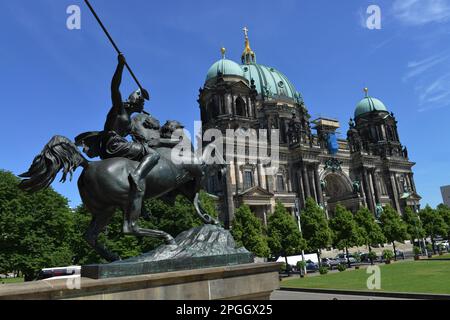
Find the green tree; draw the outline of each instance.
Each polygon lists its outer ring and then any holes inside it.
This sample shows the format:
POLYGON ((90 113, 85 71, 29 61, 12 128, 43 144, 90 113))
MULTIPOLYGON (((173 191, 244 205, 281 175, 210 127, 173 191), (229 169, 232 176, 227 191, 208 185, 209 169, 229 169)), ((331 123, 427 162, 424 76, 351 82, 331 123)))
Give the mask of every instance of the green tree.
POLYGON ((330 246, 332 241, 332 232, 330 228, 324 211, 317 204, 311 197, 306 200, 305 208, 301 213, 301 217, 302 237, 306 240, 307 244, 307 248, 312 251, 317 252, 319 263, 320 265, 321 257, 321 249, 330 246))
POLYGON ((432 209, 428 204, 425 208, 420 211, 420 215, 426 235, 431 238, 433 248, 433 252, 436 253, 435 238, 438 236, 447 236, 448 227, 439 211, 432 209))
POLYGON ((74 236, 74 224, 73 215, 68 205, 68 201, 51 188, 32 194, 25 193, 18 188, 19 179, 11 173, 0 170, 0 269, 2 273, 11 272, 21 273, 27 281, 34 279, 40 269, 48 267, 70 265, 72 261, 73 254, 71 248, 71 242, 74 236))
POLYGON ((375 218, 371 211, 365 207, 359 209, 354 216, 354 219, 359 230, 361 239, 364 243, 364 244, 368 246, 370 253, 372 250, 371 246, 375 244, 381 244, 386 242, 386 239, 380 226, 375 219, 375 218))
POLYGON ((381 226, 384 234, 388 242, 392 243, 394 252, 395 260, 397 259, 397 254, 396 250, 395 241, 402 242, 410 237, 407 231, 407 226, 400 216, 397 211, 392 208, 391 206, 387 205, 384 210, 380 217, 381 226))
POLYGON ((425 237, 425 231, 423 227, 422 221, 420 219, 418 214, 414 213, 411 207, 407 207, 404 212, 402 217, 407 227, 407 231, 410 236, 412 244, 413 242, 414 244, 414 240, 417 239, 419 240, 425 237))
POLYGON ((287 256, 295 254, 306 248, 306 242, 302 237, 298 228, 298 226, 293 216, 285 208, 281 202, 277 202, 274 213, 269 216, 268 221, 268 242, 272 255, 277 257, 284 256, 286 260, 286 264, 288 263, 287 256))
POLYGON ((243 205, 236 210, 231 232, 237 244, 244 247, 255 254, 259 257, 269 257, 270 253, 270 250, 268 246, 267 240, 264 234, 263 225, 260 219, 255 216, 248 205, 243 205))
POLYGON ((438 214, 442 217, 444 221, 447 226, 447 232, 445 236, 444 237, 448 240, 450 240, 450 207, 447 206, 443 204, 439 204, 437 208, 438 214))
POLYGON ((348 248, 359 245, 364 243, 361 237, 360 231, 355 221, 352 213, 344 207, 342 205, 338 204, 335 209, 335 217, 331 220, 330 225, 333 232, 333 240, 334 246, 341 250, 345 250, 346 253, 348 266, 350 267, 350 264, 348 248))

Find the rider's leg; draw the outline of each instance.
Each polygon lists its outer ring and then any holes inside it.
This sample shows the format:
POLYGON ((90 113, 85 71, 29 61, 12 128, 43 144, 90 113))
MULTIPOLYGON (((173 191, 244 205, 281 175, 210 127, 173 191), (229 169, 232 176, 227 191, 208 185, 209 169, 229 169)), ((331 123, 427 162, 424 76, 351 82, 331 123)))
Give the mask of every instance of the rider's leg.
POLYGON ((151 170, 158 162, 160 158, 160 156, 155 150, 154 152, 149 154, 145 156, 139 165, 135 170, 135 171, 130 174, 131 180, 134 184, 134 186, 139 192, 143 192, 145 183, 145 178, 151 170))

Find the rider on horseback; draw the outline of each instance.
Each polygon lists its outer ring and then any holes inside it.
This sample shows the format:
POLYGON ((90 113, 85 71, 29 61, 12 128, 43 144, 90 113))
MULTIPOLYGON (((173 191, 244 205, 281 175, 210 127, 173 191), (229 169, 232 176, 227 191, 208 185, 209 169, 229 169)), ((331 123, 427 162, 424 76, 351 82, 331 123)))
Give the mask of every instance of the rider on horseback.
MULTIPOLYGON (((138 140, 128 141, 125 137, 130 134, 132 126, 131 116, 135 113, 143 113, 145 100, 140 90, 136 91, 130 95, 127 101, 123 102, 120 90, 121 81, 126 59, 121 53, 118 57, 118 65, 112 80, 111 87, 111 94, 113 106, 108 113, 103 132, 90 132, 82 134, 75 138, 76 144, 83 147, 86 154, 92 158, 99 156, 102 160, 111 158, 122 157, 140 162, 139 166, 130 175, 129 180, 138 192, 143 192, 144 184, 143 179, 159 161, 160 155, 152 148, 151 144, 142 142, 138 140)), ((145 126, 154 131, 158 131, 160 127, 159 121, 150 116, 145 126)))

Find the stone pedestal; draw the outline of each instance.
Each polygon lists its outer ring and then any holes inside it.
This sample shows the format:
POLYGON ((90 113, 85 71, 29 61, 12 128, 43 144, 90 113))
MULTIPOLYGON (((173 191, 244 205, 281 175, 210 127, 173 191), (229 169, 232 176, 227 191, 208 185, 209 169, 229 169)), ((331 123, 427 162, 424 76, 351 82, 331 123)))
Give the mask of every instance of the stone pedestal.
POLYGON ((0 299, 13 299, 52 300, 56 299, 79 300, 208 300, 231 299, 269 299, 272 292, 279 288, 279 273, 280 263, 253 263, 240 265, 162 273, 94 280, 86 278, 63 280, 48 280, 18 284, 0 285, 0 299))

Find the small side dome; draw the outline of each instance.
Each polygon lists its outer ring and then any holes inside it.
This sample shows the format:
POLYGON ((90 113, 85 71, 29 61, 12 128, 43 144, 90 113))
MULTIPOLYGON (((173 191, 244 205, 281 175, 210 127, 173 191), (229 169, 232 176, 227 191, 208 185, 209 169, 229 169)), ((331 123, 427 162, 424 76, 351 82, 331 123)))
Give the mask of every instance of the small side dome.
POLYGON ((387 108, 386 107, 383 102, 376 98, 375 98, 368 96, 368 90, 366 87, 364 90, 366 93, 366 97, 359 102, 356 108, 355 113, 355 118, 356 118, 364 114, 375 111, 381 111, 388 112, 387 108))
POLYGON ((207 81, 216 77, 229 75, 230 76, 237 76, 244 77, 244 73, 240 65, 235 62, 231 60, 225 59, 221 59, 212 65, 209 70, 207 74, 206 81, 207 81))

